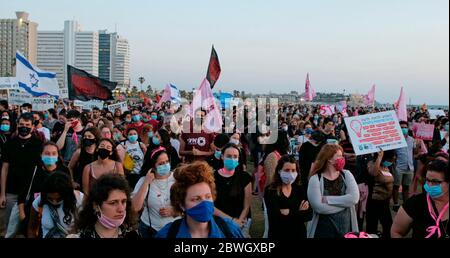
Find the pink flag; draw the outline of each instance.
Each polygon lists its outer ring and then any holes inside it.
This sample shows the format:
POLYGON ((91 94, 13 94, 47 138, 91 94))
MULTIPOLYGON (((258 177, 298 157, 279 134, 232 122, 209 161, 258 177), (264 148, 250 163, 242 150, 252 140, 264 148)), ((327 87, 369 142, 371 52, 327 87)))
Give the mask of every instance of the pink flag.
POLYGON ((400 97, 399 97, 398 101, 394 104, 399 121, 408 121, 407 118, 407 108, 405 95, 403 89, 403 87, 401 87, 400 97))
POLYGON ((309 74, 309 72, 307 75, 305 87, 305 100, 308 101, 312 101, 316 95, 314 90, 312 90, 310 83, 309 74))
POLYGON ((373 85, 371 89, 368 94, 364 96, 364 104, 368 106, 373 106, 375 103, 375 91, 376 85, 373 85))
POLYGON ((212 92, 209 81, 205 78, 196 92, 194 96, 193 101, 191 107, 191 113, 193 117, 195 115, 194 111, 196 111, 201 108, 206 111, 206 115, 204 123, 205 125, 205 129, 209 132, 221 132, 223 123, 222 116, 220 108, 217 104, 212 92))
POLYGON ((335 106, 333 105, 321 105, 320 108, 320 114, 323 116, 332 116, 335 112, 335 106))
POLYGON ((336 110, 341 113, 344 117, 348 117, 349 116, 347 112, 347 103, 346 101, 343 101, 339 102, 336 106, 336 110))
POLYGON ((156 108, 160 108, 163 103, 171 100, 171 93, 170 86, 168 85, 166 85, 163 95, 159 101, 156 107, 156 108))

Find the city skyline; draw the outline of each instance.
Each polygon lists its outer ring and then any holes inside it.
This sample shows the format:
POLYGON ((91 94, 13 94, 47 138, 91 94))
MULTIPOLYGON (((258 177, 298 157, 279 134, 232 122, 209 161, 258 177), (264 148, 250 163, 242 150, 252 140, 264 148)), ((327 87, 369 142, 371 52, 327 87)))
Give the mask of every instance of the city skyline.
POLYGON ((146 84, 161 91, 169 81, 183 90, 196 89, 205 75, 212 43, 217 50, 222 68, 222 74, 214 89, 231 92, 237 90, 256 93, 304 91, 306 73, 310 72, 311 86, 319 92, 341 92, 366 94, 373 83, 377 85, 377 102, 392 103, 399 97, 400 87, 404 86, 407 97, 414 104, 448 105, 449 81, 448 1, 441 0, 425 1, 387 1, 365 2, 352 0, 334 1, 317 1, 306 3, 302 1, 172 1, 139 1, 115 2, 99 0, 80 1, 74 6, 68 1, 25 1, 16 2, 1 0, 0 18, 14 18, 16 10, 28 12, 31 20, 39 24, 38 31, 60 30, 66 20, 77 20, 85 31, 97 31, 106 29, 110 32, 117 32, 129 41, 131 52, 131 83, 139 88, 138 77, 146 77, 146 84))

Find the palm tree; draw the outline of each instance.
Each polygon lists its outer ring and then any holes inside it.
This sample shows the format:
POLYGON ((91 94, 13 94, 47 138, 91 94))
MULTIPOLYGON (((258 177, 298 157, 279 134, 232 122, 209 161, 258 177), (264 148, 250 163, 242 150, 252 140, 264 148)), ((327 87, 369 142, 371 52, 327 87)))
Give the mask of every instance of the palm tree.
POLYGON ((143 77, 139 77, 138 80, 140 82, 141 86, 141 91, 143 91, 143 90, 142 86, 145 81, 145 78, 143 77))

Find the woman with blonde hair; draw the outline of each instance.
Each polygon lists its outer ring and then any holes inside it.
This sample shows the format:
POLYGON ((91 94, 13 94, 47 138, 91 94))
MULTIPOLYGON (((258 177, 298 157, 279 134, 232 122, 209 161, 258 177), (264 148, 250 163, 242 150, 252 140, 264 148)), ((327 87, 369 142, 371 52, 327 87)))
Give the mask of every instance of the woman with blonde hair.
POLYGON ((307 228, 307 234, 308 238, 342 238, 347 232, 359 232, 355 207, 359 199, 359 193, 358 186, 353 175, 348 170, 344 170, 345 160, 342 147, 335 144, 325 144, 322 148, 317 158, 311 171, 307 193, 309 201, 313 210, 313 217, 307 228))

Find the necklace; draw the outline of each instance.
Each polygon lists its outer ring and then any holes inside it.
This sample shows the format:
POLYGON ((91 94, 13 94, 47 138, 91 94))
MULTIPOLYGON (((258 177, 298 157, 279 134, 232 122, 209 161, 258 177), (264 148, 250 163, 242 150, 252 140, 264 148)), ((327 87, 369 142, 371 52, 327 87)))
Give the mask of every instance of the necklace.
POLYGON ((22 142, 23 139, 19 138, 21 143, 21 147, 24 148, 25 148, 25 145, 33 138, 31 137, 27 139, 25 140, 27 141, 22 142))
POLYGON ((119 228, 117 228, 113 236, 109 237, 104 236, 106 235, 101 234, 99 230, 97 229, 95 229, 95 231, 100 237, 101 238, 118 238, 119 236, 119 228))

